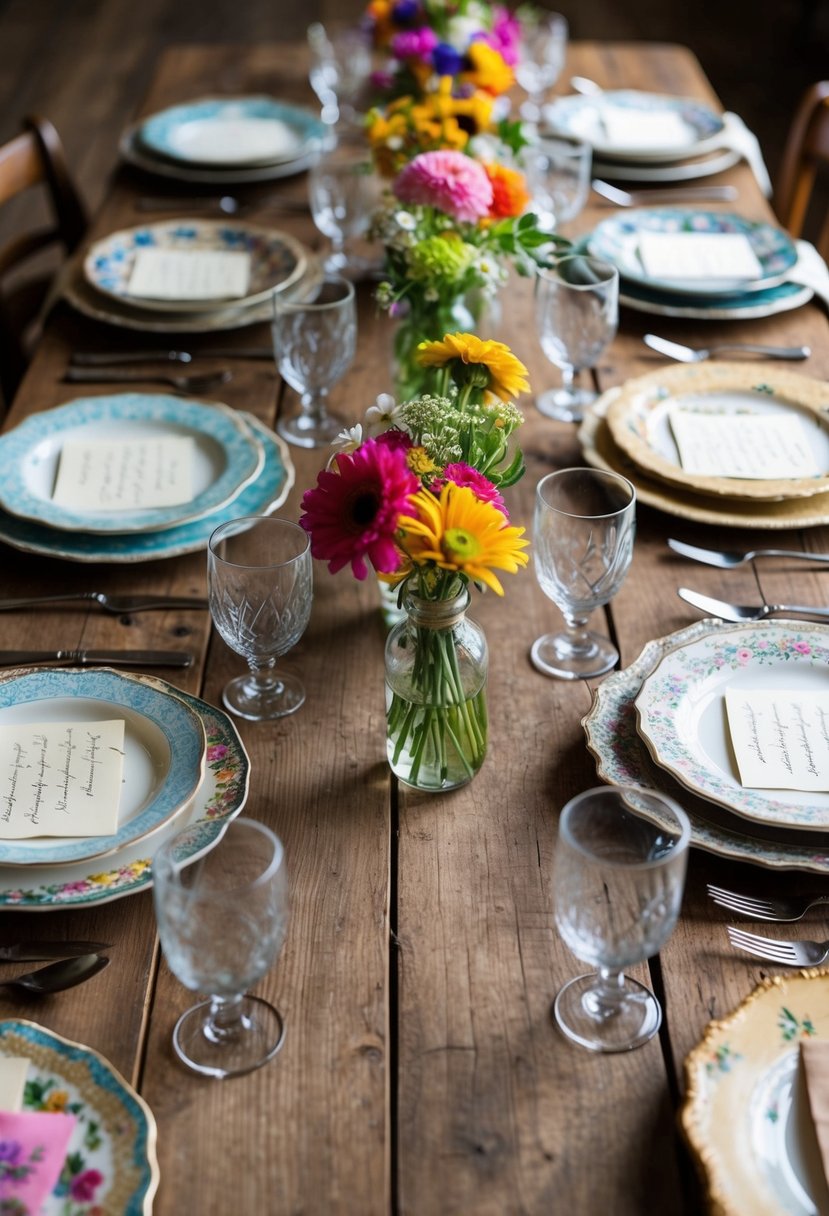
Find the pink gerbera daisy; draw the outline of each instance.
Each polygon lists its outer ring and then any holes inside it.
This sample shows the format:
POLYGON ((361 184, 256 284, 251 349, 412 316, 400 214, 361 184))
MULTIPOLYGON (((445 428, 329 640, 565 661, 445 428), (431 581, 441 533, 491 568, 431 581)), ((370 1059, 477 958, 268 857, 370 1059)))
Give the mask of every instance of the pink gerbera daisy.
POLYGON ((440 150, 422 153, 415 157, 400 171, 393 187, 396 198, 405 203, 433 206, 460 221, 475 222, 488 215, 493 197, 493 188, 482 165, 463 153, 450 150, 440 150))
POLYGON ((316 487, 303 495, 301 524, 311 536, 311 552, 314 557, 328 562, 331 573, 335 573, 350 562, 355 577, 361 581, 367 574, 366 557, 370 560, 376 571, 390 573, 397 569, 401 558, 394 542, 399 516, 409 508, 409 497, 419 489, 419 482, 407 467, 404 452, 369 438, 352 454, 338 453, 334 459, 337 472, 325 470, 319 473, 316 487))
POLYGON ((473 467, 463 462, 455 462, 445 466, 442 479, 432 483, 432 489, 438 491, 448 481, 460 486, 466 486, 471 489, 479 500, 492 503, 508 518, 508 513, 503 499, 497 488, 488 478, 473 467))

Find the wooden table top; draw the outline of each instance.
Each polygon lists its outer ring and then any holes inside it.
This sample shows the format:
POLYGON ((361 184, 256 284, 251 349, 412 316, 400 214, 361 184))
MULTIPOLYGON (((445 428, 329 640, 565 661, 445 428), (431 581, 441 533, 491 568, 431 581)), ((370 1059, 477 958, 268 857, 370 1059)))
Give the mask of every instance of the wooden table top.
MULTIPOLYGON (((700 1190, 675 1128, 684 1059, 709 1020, 733 1009, 766 970, 727 946, 724 915, 705 900, 705 881, 745 887, 764 880, 762 871, 693 850, 681 922, 662 954, 637 973, 663 994, 664 1034, 628 1056, 597 1056, 569 1045, 551 1025, 550 1004, 559 987, 582 968, 564 946, 553 925, 551 879, 558 812, 569 796, 598 782, 579 722, 591 705, 592 687, 543 678, 529 665, 529 646, 559 618, 529 570, 509 579, 504 600, 477 596, 471 610, 489 638, 491 741, 486 764, 470 786, 438 798, 417 794, 392 781, 385 761, 382 628, 375 585, 317 566, 311 626, 285 662, 306 682, 307 703, 287 721, 239 725, 253 767, 246 813, 271 825, 285 843, 291 880, 291 921, 282 957, 256 990, 284 1012, 287 1040, 276 1061, 248 1076, 219 1084, 187 1074, 174 1059, 170 1032, 191 999, 160 958, 150 893, 86 909, 4 915, 2 937, 87 937, 113 942, 111 967, 84 987, 36 1002, 2 997, 0 1017, 29 1017, 104 1054, 146 1097, 158 1122, 161 1177, 155 1212, 381 1215, 562 1213, 667 1216, 701 1209, 700 1190)), ((825 602, 826 574, 788 561, 720 572, 674 558, 664 543, 669 534, 700 544, 829 549, 829 527, 785 534, 694 525, 641 505, 632 570, 605 617, 627 666, 646 644, 698 619, 675 595, 681 583, 736 601, 825 602)), ((185 644, 198 652, 198 664, 171 682, 213 704, 242 663, 211 631, 206 611, 171 611, 120 618, 74 608, 2 615, 3 647, 30 644, 129 648, 185 644)), ((649 330, 702 345, 717 338, 812 346, 807 374, 829 375, 829 326, 821 308, 810 306, 765 319, 722 325, 622 313, 619 335, 603 356, 596 378, 602 390, 663 365, 640 339, 649 330)), ((282 46, 172 48, 159 63, 145 111, 209 93, 269 92, 312 100, 297 62, 282 46)), ((83 588, 205 593, 205 555, 127 566, 83 566, 3 549, 6 594, 83 588)), ((559 90, 574 71, 601 81, 715 101, 696 61, 682 48, 649 44, 582 44, 574 44, 559 90)), ((10 427, 29 414, 99 390, 60 383, 72 348, 158 346, 158 341, 97 324, 61 308, 55 313, 7 422, 10 427)), ((358 356, 333 395, 333 405, 356 419, 390 381, 391 323, 377 315, 367 290, 361 296, 358 356)), ((573 426, 547 421, 524 399, 527 477, 509 493, 512 521, 530 526, 534 486, 551 469, 582 463, 573 426)), ((267 362, 235 360, 223 399, 269 423, 297 402, 267 362)), ((528 366, 536 390, 558 382, 535 340, 529 281, 516 280, 504 292, 500 336, 528 366)), ((177 193, 175 186, 121 171, 95 224, 94 236, 141 222, 133 203, 137 193, 177 193)), ((281 513, 292 519, 328 454, 291 449, 297 481, 281 513)), ((739 187, 739 212, 758 220, 772 213, 742 164, 718 179, 739 187)), ((268 212, 267 204, 251 216, 317 243, 311 219, 268 212)), ((613 209, 593 196, 572 232, 585 232, 613 209)), ((221 344, 270 340, 263 328, 222 337, 221 344)), ((279 184, 286 196, 303 197, 303 177, 279 184)), ((795 889, 802 876, 776 873, 775 888, 795 889)))

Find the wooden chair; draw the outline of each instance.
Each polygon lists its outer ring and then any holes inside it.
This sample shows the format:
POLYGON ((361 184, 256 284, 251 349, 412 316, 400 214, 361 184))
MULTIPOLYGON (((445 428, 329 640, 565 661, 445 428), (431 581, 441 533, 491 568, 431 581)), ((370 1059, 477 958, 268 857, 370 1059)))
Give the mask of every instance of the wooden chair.
POLYGON ((71 180, 62 144, 55 127, 42 117, 30 116, 23 121, 23 132, 0 148, 0 206, 33 187, 41 185, 49 198, 52 222, 50 226, 18 235, 0 248, 0 394, 8 407, 27 366, 26 333, 43 302, 48 284, 41 273, 34 281, 17 274, 17 268, 42 250, 59 243, 67 255, 79 245, 87 226, 86 211, 71 180))
POLYGON ((824 259, 829 259, 829 146, 829 81, 821 81, 811 86, 805 93, 789 130, 774 202, 778 217, 793 236, 808 236, 807 220, 815 221, 813 242, 824 259), (825 180, 818 181, 818 171, 825 170, 825 180), (817 205, 819 216, 810 216, 810 203, 812 213, 817 205))

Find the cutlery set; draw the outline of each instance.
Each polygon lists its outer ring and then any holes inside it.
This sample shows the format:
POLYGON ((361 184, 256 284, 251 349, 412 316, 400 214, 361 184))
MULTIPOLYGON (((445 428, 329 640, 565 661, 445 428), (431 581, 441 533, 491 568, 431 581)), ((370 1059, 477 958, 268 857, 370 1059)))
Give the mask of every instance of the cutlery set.
MULTIPOLYGON (((829 894, 809 893, 793 897, 758 898, 731 891, 708 883, 707 891, 714 903, 749 919, 777 923, 791 923, 801 920, 810 908, 829 903, 829 894)), ((806 939, 785 941, 755 934, 734 926, 727 926, 727 932, 731 945, 749 954, 780 965, 807 967, 819 966, 829 959, 829 941, 817 941, 806 939)))
MULTIPOLYGON (((759 621, 778 615, 808 616, 822 619, 829 618, 829 607, 802 605, 764 603, 756 606, 735 604, 702 594, 686 587, 679 587, 677 593, 679 597, 707 615, 736 623, 759 621)), ((769 549, 751 550, 743 553, 705 549, 670 538, 667 542, 672 551, 687 558, 722 569, 733 569, 758 558, 774 557, 800 559, 821 564, 829 563, 829 554, 812 553, 801 551, 769 549)))
POLYGON ((17 976, 9 980, 0 981, 0 988, 32 995, 43 996, 70 989, 93 977, 109 965, 110 959, 98 952, 110 948, 109 943, 74 941, 21 943, 0 947, 0 963, 34 962, 48 960, 57 960, 44 967, 17 976))

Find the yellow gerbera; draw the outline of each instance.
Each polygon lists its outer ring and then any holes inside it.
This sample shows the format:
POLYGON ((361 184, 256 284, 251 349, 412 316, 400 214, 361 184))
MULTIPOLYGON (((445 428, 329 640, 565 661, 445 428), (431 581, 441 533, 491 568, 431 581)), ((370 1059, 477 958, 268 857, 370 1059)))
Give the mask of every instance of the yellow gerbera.
POLYGON ((475 335, 466 333, 446 334, 442 340, 420 342, 417 348, 417 360, 423 367, 441 368, 457 361, 469 366, 484 367, 488 375, 487 392, 505 401, 511 401, 522 392, 529 390, 530 386, 526 379, 527 369, 512 353, 505 344, 492 340, 483 340, 475 335))
POLYGON ((467 56, 472 66, 471 70, 461 74, 461 79, 464 83, 468 82, 493 95, 498 96, 508 91, 514 83, 514 73, 497 50, 482 41, 473 41, 467 49, 467 56))
POLYGON ((443 486, 439 498, 422 489, 410 498, 415 514, 400 517, 399 524, 404 534, 402 543, 415 566, 433 561, 439 568, 464 574, 473 581, 484 583, 500 596, 504 591, 493 569, 514 573, 528 562, 528 555, 523 551, 530 543, 523 538, 525 529, 506 524, 503 512, 491 503, 479 500, 469 487, 448 483, 443 486))

